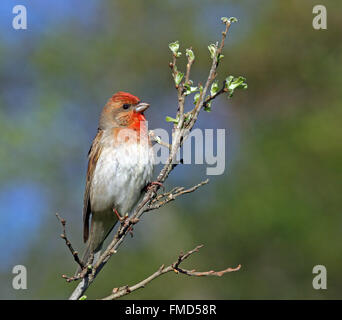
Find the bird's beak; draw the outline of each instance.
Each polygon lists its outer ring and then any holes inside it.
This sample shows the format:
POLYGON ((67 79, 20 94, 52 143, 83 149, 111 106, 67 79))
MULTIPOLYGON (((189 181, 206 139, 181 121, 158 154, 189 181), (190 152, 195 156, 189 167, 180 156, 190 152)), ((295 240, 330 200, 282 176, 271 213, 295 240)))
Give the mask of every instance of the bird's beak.
POLYGON ((150 105, 148 103, 140 102, 134 109, 134 111, 138 113, 142 113, 149 108, 150 105))

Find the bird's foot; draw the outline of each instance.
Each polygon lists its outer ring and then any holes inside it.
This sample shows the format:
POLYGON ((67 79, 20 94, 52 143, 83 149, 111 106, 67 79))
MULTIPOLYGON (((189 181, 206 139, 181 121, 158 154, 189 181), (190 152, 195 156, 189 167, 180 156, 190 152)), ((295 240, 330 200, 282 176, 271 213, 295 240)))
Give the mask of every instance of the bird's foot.
POLYGON ((113 207, 113 211, 117 217, 120 222, 122 223, 128 218, 128 214, 124 215, 126 216, 121 216, 118 211, 114 208, 113 207))
POLYGON ((154 185, 158 185, 159 186, 163 189, 165 189, 164 185, 160 182, 156 181, 155 181, 148 183, 145 187, 145 191, 149 191, 154 185))
POLYGON ((121 222, 121 227, 123 228, 127 228, 127 230, 131 237, 133 238, 133 225, 137 223, 138 221, 139 223, 139 218, 130 218, 126 219, 122 224, 121 222))

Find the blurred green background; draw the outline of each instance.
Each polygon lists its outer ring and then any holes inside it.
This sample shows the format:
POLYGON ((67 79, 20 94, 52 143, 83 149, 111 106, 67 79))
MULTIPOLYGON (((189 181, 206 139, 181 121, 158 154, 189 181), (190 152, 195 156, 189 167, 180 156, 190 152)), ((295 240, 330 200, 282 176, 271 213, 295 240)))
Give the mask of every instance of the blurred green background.
MULTIPOLYGON (((157 279, 145 288, 130 295, 129 299, 341 299, 342 283, 340 272, 342 268, 341 233, 342 149, 341 145, 342 51, 342 3, 335 1, 320 1, 328 10, 328 30, 314 30, 312 26, 312 9, 317 1, 194 1, 165 0, 161 1, 66 1, 23 0, 19 3, 27 6, 28 30, 15 31, 12 27, 14 1, 2 0, 0 7, 0 221, 0 299, 66 299, 76 284, 67 284, 60 274, 72 274, 76 267, 60 236, 61 228, 55 216, 56 211, 66 219, 69 236, 75 247, 82 249, 81 233, 83 192, 88 149, 96 132, 99 113, 108 98, 118 90, 128 91, 151 103, 147 116, 150 128, 171 128, 164 120, 167 115, 174 116, 177 100, 168 66, 170 58, 168 43, 179 39, 182 50, 192 45, 197 58, 191 79, 204 82, 210 63, 207 45, 219 39, 222 28, 220 16, 235 16, 240 20, 230 30, 219 71, 220 81, 230 74, 247 76, 248 91, 237 92, 231 101, 222 96, 215 102, 211 113, 201 113, 198 126, 202 128, 226 128, 226 170, 224 175, 211 177, 210 184, 155 212, 146 214, 135 229, 134 238, 129 238, 106 266, 87 293, 90 299, 107 296, 114 287, 133 284, 154 272, 160 265, 173 262, 181 251, 189 250, 199 244, 205 245, 201 252, 185 262, 184 267, 200 270, 218 270, 243 264, 241 271, 220 277, 192 278, 171 273, 157 279), (18 264, 26 265, 28 272, 28 290, 12 289, 12 267, 18 264), (319 264, 325 265, 328 272, 328 290, 317 290, 312 287, 313 267, 319 264)), ((205 178, 205 164, 176 167, 166 184, 167 188, 177 185, 190 186, 205 178)))

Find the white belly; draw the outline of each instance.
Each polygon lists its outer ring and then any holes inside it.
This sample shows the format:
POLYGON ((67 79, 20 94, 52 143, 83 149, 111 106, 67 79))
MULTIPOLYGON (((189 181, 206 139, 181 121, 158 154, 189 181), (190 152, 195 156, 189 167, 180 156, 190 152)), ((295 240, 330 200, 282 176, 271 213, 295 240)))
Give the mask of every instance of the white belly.
POLYGON ((132 210, 137 203, 141 196, 141 191, 152 178, 153 166, 153 149, 148 146, 142 146, 139 144, 123 144, 115 149, 112 147, 107 147, 103 148, 95 169, 90 192, 90 197, 91 209, 93 213, 115 208, 120 215, 124 215, 132 210))

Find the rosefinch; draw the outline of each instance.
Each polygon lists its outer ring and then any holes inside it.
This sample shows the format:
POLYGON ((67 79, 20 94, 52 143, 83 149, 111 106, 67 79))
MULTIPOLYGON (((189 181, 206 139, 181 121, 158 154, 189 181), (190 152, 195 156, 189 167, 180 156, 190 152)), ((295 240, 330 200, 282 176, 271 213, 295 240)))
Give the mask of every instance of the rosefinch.
POLYGON ((99 124, 99 128, 88 155, 88 165, 84 198, 83 217, 84 228, 83 233, 84 242, 88 241, 83 260, 86 264, 90 254, 94 253, 94 264, 99 257, 104 241, 115 225, 120 217, 130 212, 138 202, 144 189, 151 180, 153 168, 153 153, 143 112, 148 108, 149 104, 141 102, 139 98, 124 92, 117 92, 108 101, 101 113, 99 124), (91 215, 91 225, 89 233, 89 221, 91 215))

